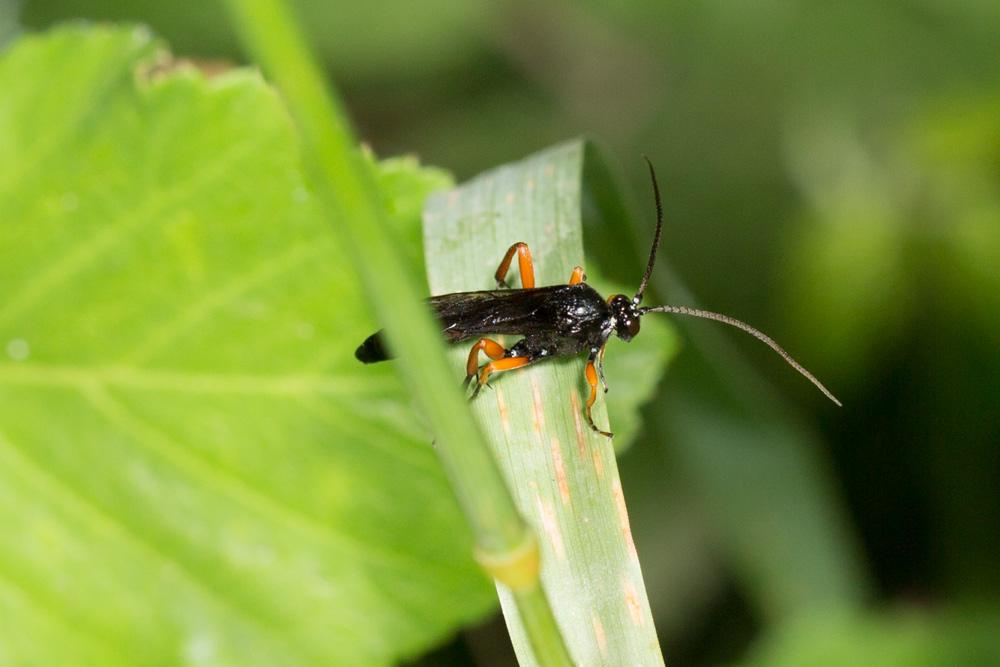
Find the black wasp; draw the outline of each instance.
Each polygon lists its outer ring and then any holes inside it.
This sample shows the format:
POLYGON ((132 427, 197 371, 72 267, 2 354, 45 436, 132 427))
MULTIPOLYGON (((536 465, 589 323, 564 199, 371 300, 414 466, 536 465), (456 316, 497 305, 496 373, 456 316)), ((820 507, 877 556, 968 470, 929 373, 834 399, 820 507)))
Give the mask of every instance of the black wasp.
MULTIPOLYGON (((453 293, 430 297, 427 301, 441 322, 444 335, 449 342, 459 342, 479 337, 469 353, 465 386, 474 378, 478 379, 471 398, 476 396, 493 373, 521 368, 545 359, 588 354, 585 375, 590 391, 584 414, 592 429, 608 437, 612 434, 598 428, 592 418, 591 409, 596 399, 599 378, 607 392, 603 369, 604 347, 613 333, 627 343, 639 333, 642 315, 657 312, 671 313, 713 320, 741 329, 765 343, 837 405, 842 405, 826 387, 768 336, 743 322, 722 314, 681 306, 668 305, 649 307, 639 307, 654 265, 662 233, 663 211, 659 189, 652 163, 647 159, 657 210, 657 223, 648 262, 637 292, 632 298, 619 293, 606 299, 586 283, 583 267, 575 267, 567 284, 535 288, 533 263, 528 245, 520 241, 509 248, 495 274, 497 290, 453 293), (505 279, 515 254, 518 260, 522 289, 509 289, 505 279), (484 336, 488 334, 520 335, 524 337, 508 349, 484 336), (479 367, 479 352, 485 353, 491 361, 479 367)), ((356 350, 355 357, 366 364, 390 358, 378 331, 366 339, 356 350)))

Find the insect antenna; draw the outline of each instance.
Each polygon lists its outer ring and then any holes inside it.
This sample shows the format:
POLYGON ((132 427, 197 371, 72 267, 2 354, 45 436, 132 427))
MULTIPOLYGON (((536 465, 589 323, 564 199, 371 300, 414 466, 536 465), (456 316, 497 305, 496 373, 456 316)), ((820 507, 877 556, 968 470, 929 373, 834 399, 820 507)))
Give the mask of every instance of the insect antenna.
POLYGON ((842 403, 812 374, 800 364, 770 337, 750 325, 729 316, 713 312, 681 306, 664 305, 639 309, 641 314, 653 312, 663 312, 690 316, 717 321, 739 329, 753 336, 767 345, 784 359, 788 364, 812 383, 828 398, 838 406, 842 408, 842 403))
POLYGON ((648 166, 654 192, 657 214, 657 222, 653 241, 646 269, 637 292, 633 298, 633 303, 638 305, 641 301, 651 275, 655 262, 657 252, 661 239, 663 219, 663 210, 660 192, 655 172, 653 165, 647 156, 642 155, 648 166))

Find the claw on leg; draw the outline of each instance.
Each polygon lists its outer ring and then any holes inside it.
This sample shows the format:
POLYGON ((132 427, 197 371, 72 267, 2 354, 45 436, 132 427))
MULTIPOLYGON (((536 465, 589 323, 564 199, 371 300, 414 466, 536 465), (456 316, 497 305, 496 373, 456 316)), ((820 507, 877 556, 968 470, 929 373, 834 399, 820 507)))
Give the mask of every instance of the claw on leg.
POLYGON ((507 354, 507 350, 497 342, 487 338, 481 338, 471 347, 467 363, 467 374, 462 387, 467 387, 471 379, 477 375, 479 363, 478 362, 480 351, 484 352, 490 359, 497 360, 504 358, 507 354))
POLYGON ((527 357, 505 357, 488 363, 478 370, 478 381, 471 398, 475 398, 481 390, 487 383, 491 374, 495 372, 499 372, 511 370, 528 365, 532 361, 527 357))
POLYGON ((495 274, 498 287, 508 287, 505 279, 514 255, 518 254, 518 265, 521 278, 522 287, 526 289, 534 288, 535 284, 534 273, 532 258, 530 250, 525 242, 519 242, 514 244, 508 249, 495 274))

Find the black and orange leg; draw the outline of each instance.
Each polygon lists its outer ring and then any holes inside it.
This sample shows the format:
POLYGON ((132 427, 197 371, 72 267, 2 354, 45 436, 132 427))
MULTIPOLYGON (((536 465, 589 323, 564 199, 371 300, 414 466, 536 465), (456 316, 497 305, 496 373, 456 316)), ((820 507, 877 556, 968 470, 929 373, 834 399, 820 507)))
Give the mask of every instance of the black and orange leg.
POLYGON ((587 279, 582 266, 576 266, 573 270, 570 278, 568 284, 571 285, 575 285, 583 282, 587 279))
POLYGON ((512 245, 506 253, 495 274, 498 287, 509 287, 505 280, 507 274, 514 255, 517 254, 518 258, 518 264, 522 287, 526 289, 530 289, 535 287, 534 271, 530 250, 525 242, 519 242, 512 245))
POLYGON ((466 387, 471 380, 477 375, 479 366, 479 354, 482 350, 491 360, 498 360, 504 358, 507 354, 507 350, 500 344, 488 338, 481 338, 471 347, 467 363, 467 375, 463 383, 463 387, 466 387))
POLYGON ((484 385, 486 385, 492 373, 517 369, 525 366, 529 364, 533 361, 530 357, 507 357, 486 363, 480 370, 479 368, 477 385, 471 397, 475 398, 484 385))
POLYGON ((598 377, 598 373, 595 367, 595 363, 596 353, 592 353, 588 359, 585 369, 585 376, 590 388, 590 392, 585 409, 585 415, 588 423, 593 430, 600 434, 610 438, 614 435, 597 427, 593 420, 592 413, 592 409, 597 397, 598 377))

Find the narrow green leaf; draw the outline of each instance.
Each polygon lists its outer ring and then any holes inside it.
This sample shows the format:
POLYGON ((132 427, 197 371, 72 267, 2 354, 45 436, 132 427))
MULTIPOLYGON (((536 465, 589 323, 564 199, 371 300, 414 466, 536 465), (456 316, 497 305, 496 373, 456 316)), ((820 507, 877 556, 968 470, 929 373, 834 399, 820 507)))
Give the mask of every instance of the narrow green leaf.
MULTIPOLYGON (((301 177, 296 135, 279 97, 253 72, 239 69, 209 80, 193 69, 174 66, 144 30, 78 26, 18 41, 0 62, 0 387, 0 664, 380 665, 418 652, 494 606, 495 595, 470 557, 472 539, 433 451, 390 367, 363 367, 352 357, 355 346, 373 329, 363 294, 324 216, 320 215, 301 177)), ((380 169, 379 181, 399 229, 415 230, 418 202, 448 177, 398 160, 380 169)))
MULTIPOLYGON (((497 453, 520 509, 539 534, 543 550, 542 579, 574 661, 587 665, 612 664, 645 665, 662 663, 633 541, 611 441, 589 430, 581 410, 587 395, 582 359, 560 359, 498 376, 471 405, 497 453)), ((570 142, 484 174, 457 189, 430 198, 425 211, 425 243, 432 294, 494 288, 493 272, 508 247, 517 240, 529 243, 535 261, 537 285, 567 282, 573 267, 584 264, 581 211, 585 143, 570 142)), ((612 340, 607 351, 609 399, 622 398, 618 413, 635 413, 642 395, 626 391, 616 394, 616 385, 629 383, 626 371, 645 367, 655 369, 646 382, 651 385, 673 346, 664 322, 643 323, 643 333, 629 346, 612 340)), ((507 592, 501 590, 501 603, 522 665, 533 664, 520 620, 507 592)), ((595 405, 594 416, 599 426, 608 424, 603 398, 595 405)), ((462 369, 468 350, 461 346, 451 352, 456 369, 462 369)))

